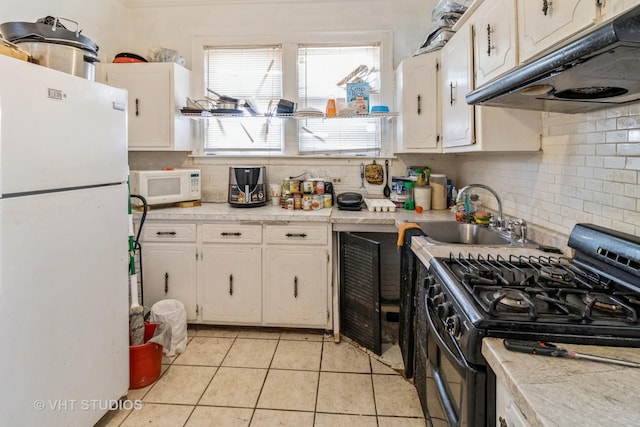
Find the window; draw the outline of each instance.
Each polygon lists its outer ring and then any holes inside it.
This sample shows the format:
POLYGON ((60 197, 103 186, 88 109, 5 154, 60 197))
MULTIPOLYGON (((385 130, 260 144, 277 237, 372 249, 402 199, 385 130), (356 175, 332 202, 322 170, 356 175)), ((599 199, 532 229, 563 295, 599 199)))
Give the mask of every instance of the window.
MULTIPOLYGON (((348 107, 346 96, 347 83, 367 82, 369 86, 369 106, 380 104, 380 45, 376 44, 349 46, 324 46, 302 45, 298 47, 298 94, 300 107, 318 109, 324 112, 328 98, 336 98, 339 107, 348 107)), ((319 120, 315 119, 299 119, 299 154, 378 154, 381 148, 381 122, 379 118, 361 118, 319 120)))
POLYGON ((238 99, 242 106, 246 101, 257 107, 257 116, 253 117, 241 106, 240 116, 219 115, 200 121, 203 144, 199 154, 213 154, 273 156, 329 155, 346 156, 360 155, 373 156, 391 153, 393 149, 393 121, 365 115, 332 118, 273 115, 281 98, 296 103, 298 110, 311 107, 324 112, 328 98, 335 97, 338 106, 346 104, 346 81, 366 81, 370 86, 369 107, 376 105, 391 105, 393 101, 392 37, 390 32, 367 32, 337 33, 322 34, 304 33, 281 34, 275 38, 264 35, 247 37, 241 40, 227 36, 197 37, 194 41, 194 48, 202 49, 203 55, 193 61, 194 70, 202 72, 200 92, 206 97, 216 99, 218 94, 238 99))
MULTIPOLYGON (((204 130, 204 152, 268 152, 281 152, 283 139, 281 122, 264 116, 278 101, 282 96, 282 50, 280 46, 218 47, 206 46, 204 52, 205 80, 206 98, 216 101, 232 98, 237 100, 239 108, 237 112, 225 108, 221 109, 222 114, 203 122, 204 130), (250 116, 251 109, 257 117, 238 118, 238 114, 250 116), (250 106, 250 110, 242 107, 246 105, 250 106), (225 113, 233 117, 225 117, 225 113)), ((226 102, 218 104, 219 107, 234 107, 226 102)))

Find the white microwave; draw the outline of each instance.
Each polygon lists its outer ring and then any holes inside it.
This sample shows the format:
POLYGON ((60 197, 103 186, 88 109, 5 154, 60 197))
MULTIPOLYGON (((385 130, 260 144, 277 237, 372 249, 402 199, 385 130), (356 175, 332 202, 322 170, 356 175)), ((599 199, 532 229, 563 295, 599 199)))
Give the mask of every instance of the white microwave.
MULTIPOLYGON (((130 178, 131 194, 139 195, 145 198, 148 205, 155 205, 198 200, 201 198, 201 171, 198 169, 168 169, 166 170, 150 170, 130 171, 130 178)), ((132 198, 132 204, 139 205, 143 204, 138 198, 132 198)))

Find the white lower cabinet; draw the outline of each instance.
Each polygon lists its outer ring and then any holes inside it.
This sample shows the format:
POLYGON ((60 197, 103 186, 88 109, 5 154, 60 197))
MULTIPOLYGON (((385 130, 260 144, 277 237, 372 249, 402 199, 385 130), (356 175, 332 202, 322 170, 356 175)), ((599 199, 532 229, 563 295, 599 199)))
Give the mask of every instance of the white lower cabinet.
POLYGON ((288 224, 290 225, 266 225, 264 230, 266 246, 264 256, 263 295, 264 323, 271 325, 292 326, 327 327, 331 320, 329 309, 329 274, 331 262, 329 241, 330 229, 329 224, 313 225, 288 224))
POLYGON ((518 407, 513 397, 505 384, 500 381, 496 381, 496 427, 530 427, 530 426, 522 412, 518 407))
POLYGON ((201 321, 206 322, 260 324, 262 320, 261 299, 262 287, 262 249, 260 245, 262 238, 262 225, 214 224, 203 224, 202 229, 202 256, 199 264, 198 303, 201 313, 201 321))
POLYGON ((262 259, 261 247, 208 245, 202 249, 202 261, 200 265, 200 277, 198 291, 198 300, 201 311, 201 319, 205 322, 215 322, 253 324, 259 324, 262 320, 261 299, 262 286, 261 273, 262 259))
POLYGON ((188 321, 194 323, 299 327, 330 329, 332 324, 330 281, 331 250, 329 224, 263 224, 222 223, 176 224, 151 222, 144 225, 142 240, 144 303, 149 306, 162 299, 177 299, 185 305, 188 321))
POLYGON ((176 299, 184 304, 188 321, 197 320, 197 300, 196 287, 197 265, 196 224, 166 223, 152 223, 144 225, 141 240, 143 298, 144 305, 150 307, 158 301, 166 299, 176 299))
POLYGON ((324 327, 329 320, 327 279, 328 275, 328 257, 326 248, 308 247, 297 247, 269 247, 265 249, 264 318, 265 323, 270 325, 324 327))
POLYGON ((142 258, 144 296, 144 304, 150 307, 158 301, 166 299, 176 299, 184 304, 187 316, 187 320, 192 321, 197 319, 196 286, 196 244, 158 243, 143 243, 142 258))

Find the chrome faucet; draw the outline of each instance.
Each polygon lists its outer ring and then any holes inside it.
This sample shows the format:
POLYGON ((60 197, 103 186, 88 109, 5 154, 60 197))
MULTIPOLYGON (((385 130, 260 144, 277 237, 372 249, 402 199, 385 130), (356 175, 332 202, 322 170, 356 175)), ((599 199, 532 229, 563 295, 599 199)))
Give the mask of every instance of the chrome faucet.
POLYGON ((491 188, 483 184, 471 184, 462 188, 458 193, 456 199, 456 203, 462 199, 463 194, 467 191, 472 188, 481 188, 486 190, 493 194, 498 204, 498 216, 496 219, 496 223, 495 225, 498 230, 504 230, 504 220, 501 200, 497 193, 491 188))

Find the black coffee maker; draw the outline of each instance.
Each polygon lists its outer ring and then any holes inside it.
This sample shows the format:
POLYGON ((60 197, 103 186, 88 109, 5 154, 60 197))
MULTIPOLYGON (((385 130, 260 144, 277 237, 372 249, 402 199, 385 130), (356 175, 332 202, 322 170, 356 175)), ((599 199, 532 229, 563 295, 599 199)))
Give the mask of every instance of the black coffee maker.
POLYGON ((229 168, 229 187, 228 202, 231 206, 238 207, 254 207, 263 206, 267 203, 269 193, 265 166, 233 166, 229 168))

